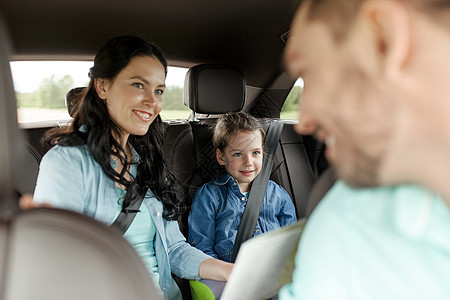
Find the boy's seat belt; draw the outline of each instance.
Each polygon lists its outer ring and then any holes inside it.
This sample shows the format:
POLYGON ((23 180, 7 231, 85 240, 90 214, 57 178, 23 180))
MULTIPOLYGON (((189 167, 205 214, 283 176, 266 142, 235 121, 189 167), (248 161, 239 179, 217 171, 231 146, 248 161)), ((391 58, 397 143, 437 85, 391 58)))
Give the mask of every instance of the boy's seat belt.
POLYGON ((260 174, 254 179, 241 220, 234 245, 231 262, 234 263, 241 244, 253 236, 261 209, 271 172, 275 154, 278 146, 281 133, 284 124, 280 121, 272 120, 267 131, 264 147, 264 163, 260 174))

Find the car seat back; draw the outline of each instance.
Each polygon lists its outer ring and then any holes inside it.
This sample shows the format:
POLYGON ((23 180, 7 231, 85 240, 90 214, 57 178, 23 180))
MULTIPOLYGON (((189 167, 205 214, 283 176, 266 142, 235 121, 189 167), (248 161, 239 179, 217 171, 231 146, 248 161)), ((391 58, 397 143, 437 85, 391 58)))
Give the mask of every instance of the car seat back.
POLYGON ((3 299, 33 299, 37 300, 60 299, 76 300, 81 299, 116 300, 131 299, 162 299, 157 293, 147 270, 139 256, 128 242, 122 238, 121 234, 92 218, 69 211, 44 208, 38 208, 19 214, 2 233, 7 235, 6 252, 2 252, 2 257, 7 257, 3 270, 4 277, 2 283, 3 299))

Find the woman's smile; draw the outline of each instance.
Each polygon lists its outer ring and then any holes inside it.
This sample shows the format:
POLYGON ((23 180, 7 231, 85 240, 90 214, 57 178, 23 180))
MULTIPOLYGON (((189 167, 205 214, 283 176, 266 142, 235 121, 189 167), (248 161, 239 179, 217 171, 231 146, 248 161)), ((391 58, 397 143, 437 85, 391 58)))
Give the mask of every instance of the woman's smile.
POLYGON ((152 114, 144 111, 138 110, 133 110, 133 113, 141 120, 145 122, 148 122, 152 120, 152 114))

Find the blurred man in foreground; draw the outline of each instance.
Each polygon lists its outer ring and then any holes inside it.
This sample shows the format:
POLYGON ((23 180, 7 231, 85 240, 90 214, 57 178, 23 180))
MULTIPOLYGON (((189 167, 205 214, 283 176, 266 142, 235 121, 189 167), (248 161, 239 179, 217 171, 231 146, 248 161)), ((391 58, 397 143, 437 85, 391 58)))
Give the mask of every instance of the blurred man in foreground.
POLYGON ((305 87, 297 130, 304 134, 313 134, 327 145, 326 155, 340 180, 320 203, 308 222, 300 244, 293 281, 280 292, 280 299, 449 299, 450 261, 450 186, 449 182, 450 156, 450 0, 307 0, 302 2, 295 17, 285 55, 287 67, 292 76, 304 78, 305 87))

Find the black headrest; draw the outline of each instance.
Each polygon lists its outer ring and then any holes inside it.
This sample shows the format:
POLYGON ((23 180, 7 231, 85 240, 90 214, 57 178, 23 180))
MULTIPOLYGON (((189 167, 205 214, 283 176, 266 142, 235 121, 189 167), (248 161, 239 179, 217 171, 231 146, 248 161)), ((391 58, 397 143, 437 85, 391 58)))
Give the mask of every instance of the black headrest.
POLYGON ((84 87, 78 87, 70 90, 66 93, 65 100, 66 106, 68 110, 69 115, 73 118, 73 115, 76 110, 77 105, 86 88, 84 87))
POLYGON ((196 113, 205 114, 219 114, 231 112, 238 112, 243 108, 245 100, 246 90, 246 84, 244 76, 241 70, 234 66, 213 64, 201 64, 190 68, 186 75, 183 94, 183 103, 196 113))

